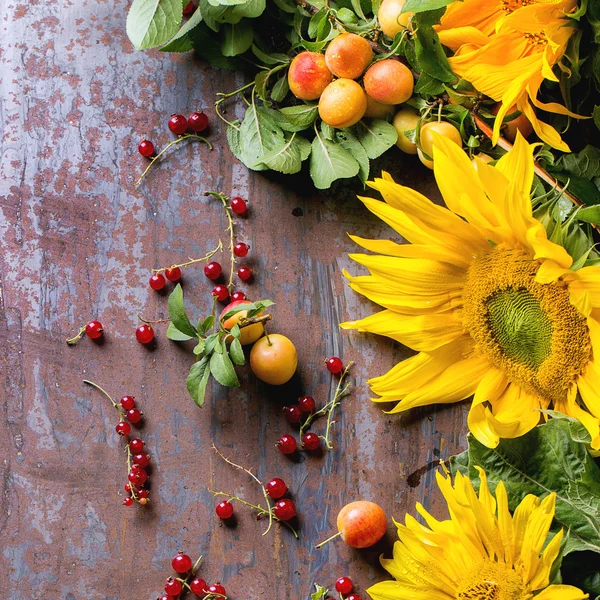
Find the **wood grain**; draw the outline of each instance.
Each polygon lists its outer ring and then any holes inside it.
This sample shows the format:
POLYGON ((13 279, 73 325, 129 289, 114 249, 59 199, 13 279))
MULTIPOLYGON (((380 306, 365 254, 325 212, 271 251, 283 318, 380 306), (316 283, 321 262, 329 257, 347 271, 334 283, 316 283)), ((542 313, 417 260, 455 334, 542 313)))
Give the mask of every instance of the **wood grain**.
MULTIPOLYGON (((353 499, 373 499, 398 520, 419 501, 437 512, 440 498, 433 485, 433 463, 463 446, 465 406, 425 409, 400 417, 383 415, 369 400, 367 377, 383 373, 408 352, 387 340, 338 330, 340 320, 368 315, 377 308, 348 290, 340 273, 343 267, 356 272, 345 254, 355 250, 345 232, 366 236, 393 235, 355 199, 362 191, 355 183, 340 185, 331 193, 317 195, 306 175, 286 178, 248 172, 228 151, 223 125, 214 117, 210 134, 215 150, 193 144, 175 153, 138 188, 133 185, 145 164, 135 148, 143 136, 162 146, 171 138, 165 125, 170 113, 211 107, 217 91, 228 91, 243 83, 242 75, 212 69, 191 57, 134 52, 124 34, 127 1, 34 1, 2 3, 0 226, 0 322, 2 411, 0 437, 2 484, 0 519, 0 595, 8 600, 153 599, 159 595, 173 554, 180 549, 207 557, 200 572, 210 581, 223 580, 232 600, 269 599, 306 600, 313 582, 331 586, 338 576, 351 574, 360 591, 385 576, 376 559, 395 539, 391 521, 387 542, 366 552, 353 551, 338 542, 316 552, 313 545, 334 529, 338 508, 353 499), (301 366, 292 385, 269 390, 241 369, 242 390, 213 388, 202 411, 189 400, 184 383, 192 358, 189 349, 169 343, 159 325, 157 347, 150 352, 134 340, 138 312, 149 318, 166 316, 166 296, 153 292, 147 284, 151 269, 201 255, 215 246, 227 223, 216 202, 200 194, 210 188, 250 198, 249 218, 236 221, 237 238, 249 243, 257 280, 250 286, 239 286, 253 296, 275 299, 273 329, 291 337, 297 345, 301 366), (290 431, 280 408, 306 392, 323 402, 331 395, 333 383, 322 362, 331 353, 355 362, 356 391, 345 401, 335 435, 335 451, 289 461, 274 448, 277 437, 290 431), (236 528, 222 527, 213 511, 214 501, 207 488, 214 487, 260 500, 260 493, 245 476, 219 461, 210 448, 213 441, 238 462, 255 469, 261 479, 279 475, 290 485, 300 513, 300 541, 278 527, 267 537, 260 536, 264 525, 241 507, 236 528), (115 396, 134 394, 146 415, 141 433, 152 453, 152 502, 146 511, 119 506, 126 475, 121 440, 114 434, 114 411, 104 398, 81 382, 85 377, 101 384, 115 396), (86 339, 72 348, 63 342, 91 317, 99 317, 108 332, 101 346, 86 339)), ((390 151, 385 166, 399 180, 437 198, 432 175, 413 158, 390 151)), ((198 317, 210 301, 210 287, 198 266, 185 271, 186 303, 198 317)))

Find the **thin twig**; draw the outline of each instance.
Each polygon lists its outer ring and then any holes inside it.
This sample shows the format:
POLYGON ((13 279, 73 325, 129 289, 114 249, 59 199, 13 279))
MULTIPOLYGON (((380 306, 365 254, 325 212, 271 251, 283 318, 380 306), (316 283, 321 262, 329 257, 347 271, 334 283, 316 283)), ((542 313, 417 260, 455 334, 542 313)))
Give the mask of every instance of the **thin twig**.
POLYGON ((267 315, 262 315, 258 317, 248 318, 242 318, 238 324, 240 329, 256 324, 264 323, 273 319, 272 314, 265 314, 267 315))
POLYGON ((77 343, 83 336, 84 335, 86 330, 86 325, 82 326, 77 334, 71 338, 65 340, 68 345, 73 345, 77 343))
POLYGON ((186 140, 190 139, 194 139, 202 142, 208 145, 209 149, 212 150, 213 148, 212 144, 205 138, 196 134, 188 134, 181 135, 181 136, 167 144, 158 154, 151 159, 148 165, 140 177, 134 185, 138 187, 147 173, 166 151, 172 147, 186 140))
POLYGON ((228 226, 226 230, 229 234, 230 239, 229 247, 231 259, 229 281, 227 286, 230 293, 232 292, 233 286, 233 280, 235 265, 234 242, 234 225, 231 213, 231 209, 227 204, 229 197, 219 192, 213 191, 204 192, 204 196, 212 196, 219 199, 221 202, 225 211, 228 221, 228 226))
POLYGON ((188 261, 180 264, 176 264, 166 267, 156 269, 152 269, 152 272, 158 273, 164 271, 168 269, 181 268, 200 262, 203 262, 208 260, 218 252, 222 249, 222 242, 223 241, 219 240, 218 246, 214 249, 209 252, 204 256, 196 259, 188 258, 188 261))
MULTIPOLYGON (((269 498, 266 489, 264 485, 258 477, 250 470, 235 463, 223 455, 213 442, 212 445, 213 450, 227 463, 236 468, 245 472, 259 485, 261 489, 266 502, 266 506, 269 507, 269 498)), ((272 511, 268 511, 269 517, 269 524, 267 530, 263 532, 263 536, 267 534, 270 530, 272 526, 273 520, 273 516, 272 511)))

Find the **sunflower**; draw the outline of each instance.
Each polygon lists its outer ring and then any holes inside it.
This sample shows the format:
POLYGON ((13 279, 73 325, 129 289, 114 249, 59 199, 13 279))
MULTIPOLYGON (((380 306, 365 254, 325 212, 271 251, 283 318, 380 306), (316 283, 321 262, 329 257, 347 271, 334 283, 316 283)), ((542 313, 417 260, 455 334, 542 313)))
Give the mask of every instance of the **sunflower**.
POLYGON ((478 497, 469 479, 458 473, 453 487, 449 478, 437 473, 437 483, 448 505, 450 520, 437 521, 418 503, 417 510, 428 526, 423 525, 407 514, 404 525, 397 523, 399 540, 394 546, 393 559, 382 559, 382 565, 396 580, 378 583, 367 590, 373 600, 527 600, 535 596, 535 600, 582 600, 590 597, 579 589, 568 585, 549 585, 551 567, 559 555, 563 532, 556 533, 542 552, 554 515, 556 495, 552 492, 542 500, 533 495, 526 496, 512 515, 509 511, 506 489, 502 481, 497 485, 494 499, 488 488, 485 473, 479 468, 481 483, 478 497))
POLYGON ((539 424, 541 411, 552 408, 580 420, 591 434, 593 448, 600 449, 600 266, 578 267, 564 248, 548 239, 544 225, 532 216, 530 194, 533 178, 533 148, 519 134, 512 149, 493 166, 476 159, 473 163, 456 144, 437 135, 434 151, 434 174, 448 209, 437 205, 412 189, 397 184, 386 174, 369 185, 380 192, 386 202, 361 197, 366 207, 408 240, 411 245, 352 237, 360 246, 379 255, 355 254, 351 258, 371 271, 368 276, 348 276, 350 287, 386 309, 361 320, 343 323, 340 327, 389 336, 419 353, 395 366, 388 373, 369 382, 378 402, 398 402, 391 414, 434 403, 452 403, 474 396, 467 423, 474 436, 487 447, 495 447, 501 438, 519 437, 539 424))
POLYGON ((571 21, 565 16, 576 8, 576 0, 548 0, 544 1, 518 0, 495 1, 483 0, 466 0, 451 4, 440 25, 438 32, 442 43, 456 52, 449 60, 454 73, 472 84, 477 90, 502 104, 494 122, 493 143, 497 142, 504 117, 516 108, 528 118, 540 139, 557 149, 568 152, 569 148, 555 128, 537 118, 534 106, 545 111, 567 115, 577 118, 584 118, 558 103, 542 103, 538 98, 539 89, 544 79, 555 82, 559 81, 552 69, 562 59, 570 38, 577 30, 571 21))

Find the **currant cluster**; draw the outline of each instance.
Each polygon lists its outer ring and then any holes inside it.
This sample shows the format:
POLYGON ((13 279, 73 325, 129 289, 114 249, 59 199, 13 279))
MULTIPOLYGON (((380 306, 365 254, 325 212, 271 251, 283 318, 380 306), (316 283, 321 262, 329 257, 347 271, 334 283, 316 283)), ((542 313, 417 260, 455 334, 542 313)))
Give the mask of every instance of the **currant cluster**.
MULTIPOLYGON (((286 420, 291 424, 300 426, 300 435, 301 449, 307 451, 317 451, 321 445, 323 439, 327 448, 332 447, 329 437, 330 426, 335 422, 332 420, 333 412, 340 403, 341 398, 346 394, 349 388, 349 383, 343 389, 341 385, 352 363, 344 370, 342 360, 337 357, 331 357, 326 360, 327 369, 333 374, 340 374, 340 380, 333 399, 316 412, 316 404, 314 398, 310 396, 301 397, 296 405, 285 406, 283 409, 286 420), (326 435, 321 437, 315 433, 305 431, 315 419, 327 415, 328 419, 326 435)), ((286 434, 280 437, 276 444, 278 448, 283 454, 290 455, 295 453, 299 448, 297 440, 294 436, 286 434)))
POLYGON ((186 595, 188 591, 194 594, 203 600, 227 600, 225 588, 219 583, 208 585, 206 581, 195 574, 202 557, 198 558, 195 564, 193 564, 191 558, 182 552, 179 552, 172 560, 171 565, 177 576, 170 576, 166 581, 164 588, 165 594, 156 600, 180 600, 186 595))
MULTIPOLYGON (((169 118, 168 127, 171 132, 177 135, 182 135, 188 132, 195 134, 204 132, 207 128, 209 123, 207 115, 201 111, 195 111, 187 119, 184 115, 178 114, 174 114, 169 118)), ((153 142, 147 139, 142 139, 138 146, 138 151, 143 157, 152 159, 157 156, 153 142)))
MULTIPOLYGON (((341 599, 350 600, 362 600, 362 598, 359 594, 353 593, 354 584, 349 577, 344 576, 337 579, 335 585, 335 589, 339 594, 341 599)), ((318 588, 319 596, 324 596, 326 600, 336 600, 328 595, 328 591, 323 588, 318 588)))
MULTIPOLYGON (((295 504, 291 499, 283 497, 288 493, 288 488, 285 482, 279 478, 272 478, 264 487, 268 496, 276 502, 272 509, 273 514, 278 520, 286 522, 297 516, 297 512, 295 504)), ((229 500, 223 501, 217 504, 215 511, 218 517, 223 520, 227 520, 233 517, 234 512, 234 508, 231 500, 241 500, 238 498, 233 497, 229 500)))
POLYGON ((71 338, 67 339, 66 342, 67 344, 72 345, 76 344, 84 335, 93 340, 98 340, 102 337, 104 333, 104 329, 101 323, 97 320, 93 320, 88 322, 85 326, 81 327, 77 334, 71 338))
POLYGON ((233 502, 237 502, 255 510, 259 519, 265 517, 269 519, 269 525, 263 535, 267 534, 270 530, 273 520, 283 523, 298 537, 296 530, 288 523, 297 516, 297 510, 294 501, 285 497, 288 493, 288 487, 282 479, 277 477, 270 480, 266 485, 250 470, 235 463, 223 455, 213 443, 213 450, 226 462, 237 469, 241 470, 248 474, 260 487, 266 502, 266 506, 252 504, 244 499, 225 492, 217 492, 210 490, 214 496, 224 496, 228 499, 218 503, 215 509, 217 516, 223 520, 231 519, 234 514, 233 502), (276 501, 271 507, 270 500, 276 501))
POLYGON ((133 396, 123 396, 118 403, 102 388, 97 384, 88 380, 83 381, 100 391, 109 399, 119 415, 119 421, 115 428, 117 434, 125 438, 126 442, 128 477, 128 483, 125 484, 124 489, 128 495, 123 500, 123 505, 130 507, 135 503, 146 505, 149 501, 149 492, 144 486, 148 479, 147 469, 150 463, 150 459, 146 451, 144 442, 138 438, 130 439, 131 425, 135 425, 141 422, 143 414, 137 406, 133 396))

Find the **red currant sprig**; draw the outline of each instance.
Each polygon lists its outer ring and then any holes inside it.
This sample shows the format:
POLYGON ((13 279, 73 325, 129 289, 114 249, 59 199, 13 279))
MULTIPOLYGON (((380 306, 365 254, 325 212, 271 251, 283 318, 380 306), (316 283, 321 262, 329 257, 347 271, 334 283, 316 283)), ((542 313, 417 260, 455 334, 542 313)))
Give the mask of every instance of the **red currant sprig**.
POLYGON ((209 490, 213 495, 227 498, 227 500, 219 503, 216 508, 217 515, 224 520, 230 519, 234 514, 233 502, 237 502, 255 510, 258 518, 266 517, 270 520, 267 528, 262 535, 268 534, 274 521, 282 523, 290 529, 297 539, 299 534, 289 522, 297 515, 295 503, 290 498, 282 498, 286 495, 288 488, 284 481, 279 478, 272 479, 266 485, 249 469, 235 463, 222 454, 213 443, 213 450, 228 464, 239 470, 243 471, 251 477, 260 487, 267 506, 253 504, 238 496, 224 492, 209 490), (269 499, 277 500, 276 505, 271 507, 269 499))
POLYGON ((168 267, 163 267, 152 270, 152 274, 149 280, 150 287, 156 291, 161 290, 166 286, 166 280, 176 283, 181 279, 182 273, 182 269, 191 265, 208 261, 217 253, 222 250, 222 242, 219 240, 217 247, 209 252, 205 256, 198 258, 190 258, 185 262, 178 264, 174 264, 168 267))
MULTIPOLYGON (((349 372, 354 363, 350 362, 340 375, 333 398, 319 410, 315 411, 316 406, 315 401, 311 396, 305 396, 299 399, 298 404, 284 407, 284 413, 287 421, 292 424, 301 423, 299 432, 302 448, 307 451, 315 451, 319 449, 323 439, 326 449, 334 449, 331 440, 331 428, 335 422, 334 417, 335 411, 345 396, 349 394, 352 384, 348 382, 344 383, 349 372), (307 430, 314 421, 323 416, 327 417, 326 431, 324 436, 320 436, 307 430)), ((296 451, 298 444, 295 438, 290 435, 284 435, 278 440, 277 445, 282 454, 292 454, 296 451)))
POLYGON ((143 414, 137 407, 134 396, 123 396, 118 403, 99 385, 89 380, 83 382, 98 390, 108 398, 119 415, 119 421, 115 427, 117 434, 126 438, 128 481, 123 488, 129 494, 123 500, 123 505, 130 507, 135 503, 146 505, 149 501, 148 490, 142 487, 148 479, 148 474, 146 470, 150 463, 150 459, 145 450, 145 443, 140 438, 128 439, 131 432, 131 424, 136 424, 141 421, 143 414))
POLYGON ((201 555, 194 564, 189 556, 180 551, 172 560, 171 565, 176 574, 175 576, 170 576, 165 583, 164 590, 166 594, 159 600, 173 600, 182 598, 189 591, 205 600, 227 600, 226 591, 224 587, 219 583, 208 585, 205 580, 197 576, 196 572, 202 559, 201 555))
POLYGON ((67 339, 66 342, 69 345, 74 345, 85 335, 89 338, 93 340, 98 340, 102 337, 104 333, 104 329, 101 323, 96 320, 91 320, 86 325, 81 327, 76 335, 71 338, 67 339))

